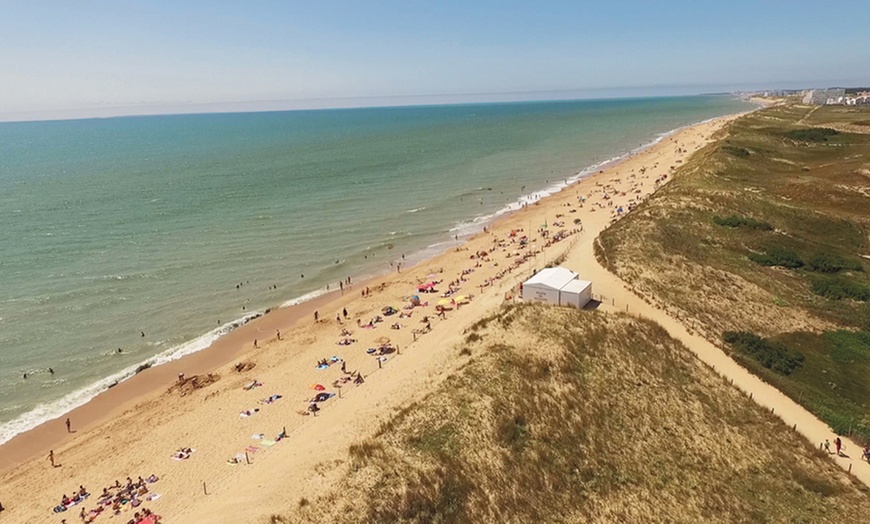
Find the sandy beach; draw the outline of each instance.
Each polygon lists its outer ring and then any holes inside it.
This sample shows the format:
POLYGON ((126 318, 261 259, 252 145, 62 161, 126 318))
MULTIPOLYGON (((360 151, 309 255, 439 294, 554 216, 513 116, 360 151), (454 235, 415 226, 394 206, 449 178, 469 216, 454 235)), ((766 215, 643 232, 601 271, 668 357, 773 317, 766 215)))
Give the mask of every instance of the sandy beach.
MULTIPOLYGON (((423 262, 293 307, 275 310, 225 336, 208 349, 169 364, 143 371, 68 414, 73 432, 68 433, 61 416, 0 446, 1 522, 77 522, 80 509, 93 510, 104 487, 156 474, 139 508, 121 507, 124 523, 144 507, 164 517, 162 522, 261 522, 272 514, 286 514, 304 497, 317 493, 334 480, 320 471, 317 464, 344 461, 350 444, 373 433, 387 416, 426 394, 468 359, 457 350, 465 328, 507 300, 515 300, 518 284, 536 270, 566 254, 565 265, 593 283, 594 295, 624 299, 615 308, 630 302, 616 277, 609 276, 594 262, 593 240, 601 230, 668 181, 674 170, 735 116, 727 116, 683 129, 644 150, 553 195, 499 219, 460 247, 423 262), (60 514, 52 511, 64 494, 71 496, 83 485, 93 495, 60 514), (309 411, 310 400, 320 393, 330 394, 316 414, 309 411), (173 454, 181 448, 195 449, 186 460, 173 460, 173 454), (389 345, 395 350, 382 355, 367 353, 367 349, 389 345), (436 281, 435 293, 418 292, 418 286, 436 281), (197 389, 193 385, 211 373, 215 381, 197 389), (426 305, 407 309, 414 294, 426 305), (53 449, 58 467, 51 467, 46 455, 53 449), (440 317, 435 308, 440 300, 448 310, 440 317), (351 379, 355 370, 365 378, 361 385, 351 379), (382 309, 391 306, 399 312, 387 316, 382 309), (449 298, 441 295, 452 287, 457 289, 449 298), (238 363, 248 363, 241 372, 235 368, 238 363), (179 386, 179 372, 187 377, 179 386)), ((110 523, 111 507, 107 506, 92 521, 110 523)), ((758 387, 746 370, 745 388, 758 387)), ((821 429, 813 427, 804 434, 813 439, 821 429)), ((683 329, 675 320, 669 331, 683 329)))

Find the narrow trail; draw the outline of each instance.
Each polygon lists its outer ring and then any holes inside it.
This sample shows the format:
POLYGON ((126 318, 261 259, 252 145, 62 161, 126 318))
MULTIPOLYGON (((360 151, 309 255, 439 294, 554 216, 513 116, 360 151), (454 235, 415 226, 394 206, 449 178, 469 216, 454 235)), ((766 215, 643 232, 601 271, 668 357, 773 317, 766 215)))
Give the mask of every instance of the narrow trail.
POLYGON ((807 112, 797 123, 799 125, 809 125, 805 123, 811 116, 823 106, 817 106, 807 112))
MULTIPOLYGON (((816 447, 827 439, 832 442, 837 437, 828 425, 774 387, 766 383, 738 364, 720 349, 702 336, 692 333, 678 320, 646 302, 629 289, 624 281, 604 268, 594 256, 593 243, 602 229, 588 232, 568 255, 565 266, 578 268, 582 278, 593 281, 596 294, 603 294, 601 309, 605 311, 621 311, 651 320, 659 324, 674 338, 680 341, 702 361, 713 368, 716 372, 752 398, 759 405, 774 412, 788 427, 793 427, 816 447)), ((841 436, 845 447, 843 456, 830 455, 833 461, 850 473, 870 488, 870 465, 862 460, 863 448, 850 439, 841 436)))

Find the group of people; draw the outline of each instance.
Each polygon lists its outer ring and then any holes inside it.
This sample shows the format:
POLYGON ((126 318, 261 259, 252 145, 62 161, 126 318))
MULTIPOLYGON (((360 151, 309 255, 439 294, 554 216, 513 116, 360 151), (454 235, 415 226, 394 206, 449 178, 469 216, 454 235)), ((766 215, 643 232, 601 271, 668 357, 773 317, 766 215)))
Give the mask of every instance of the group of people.
MULTIPOLYGON (((87 510, 82 503, 91 495, 84 486, 80 486, 72 498, 64 494, 59 505, 54 508, 55 513, 59 513, 79 504, 83 506, 79 514, 80 521, 88 523, 92 522, 105 511, 109 511, 113 515, 120 515, 124 507, 128 504, 130 508, 138 508, 143 502, 143 498, 147 498, 149 491, 147 484, 157 482, 158 478, 155 474, 144 480, 141 476, 135 481, 128 477, 124 486, 117 479, 112 486, 104 487, 96 506, 92 510, 87 510)), ((133 518, 129 520, 127 524, 137 524, 145 522, 152 524, 159 522, 160 517, 145 508, 134 512, 133 518)))

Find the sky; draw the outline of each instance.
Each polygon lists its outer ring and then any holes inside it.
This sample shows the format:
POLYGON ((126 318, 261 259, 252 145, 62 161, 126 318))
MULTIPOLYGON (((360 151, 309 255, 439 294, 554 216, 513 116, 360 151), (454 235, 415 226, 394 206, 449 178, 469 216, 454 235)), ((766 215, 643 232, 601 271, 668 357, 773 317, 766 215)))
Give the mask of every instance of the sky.
POLYGON ((870 85, 870 11, 866 1, 838 0, 836 6, 817 1, 741 0, 716 1, 542 0, 529 1, 375 0, 337 1, 112 0, 0 1, 0 120, 102 116, 132 114, 562 98, 586 98, 681 94, 756 89, 870 85))

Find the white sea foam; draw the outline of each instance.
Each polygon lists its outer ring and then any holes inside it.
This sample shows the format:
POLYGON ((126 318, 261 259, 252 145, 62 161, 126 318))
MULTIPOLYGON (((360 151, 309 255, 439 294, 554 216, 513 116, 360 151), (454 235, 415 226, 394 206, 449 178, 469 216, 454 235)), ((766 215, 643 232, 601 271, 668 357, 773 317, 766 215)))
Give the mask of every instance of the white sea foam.
POLYGON ((404 211, 407 213, 415 213, 426 209, 425 205, 424 207, 416 208, 404 211))
POLYGON ((591 165, 562 181, 551 185, 540 190, 525 194, 495 212, 478 216, 469 221, 461 222, 449 229, 450 233, 460 238, 467 237, 482 231, 485 226, 502 215, 521 209, 524 205, 533 204, 564 189, 610 165, 617 163, 653 146, 672 135, 683 129, 712 121, 721 117, 714 117, 702 121, 673 129, 669 131, 657 134, 653 140, 627 152, 591 165))
POLYGON ((102 392, 135 375, 139 370, 167 363, 207 348, 216 340, 237 328, 264 314, 261 312, 254 312, 225 324, 199 337, 168 349, 146 360, 128 367, 118 372, 70 393, 55 401, 38 405, 33 409, 0 426, 0 444, 7 442, 20 433, 27 431, 83 405, 102 392))

